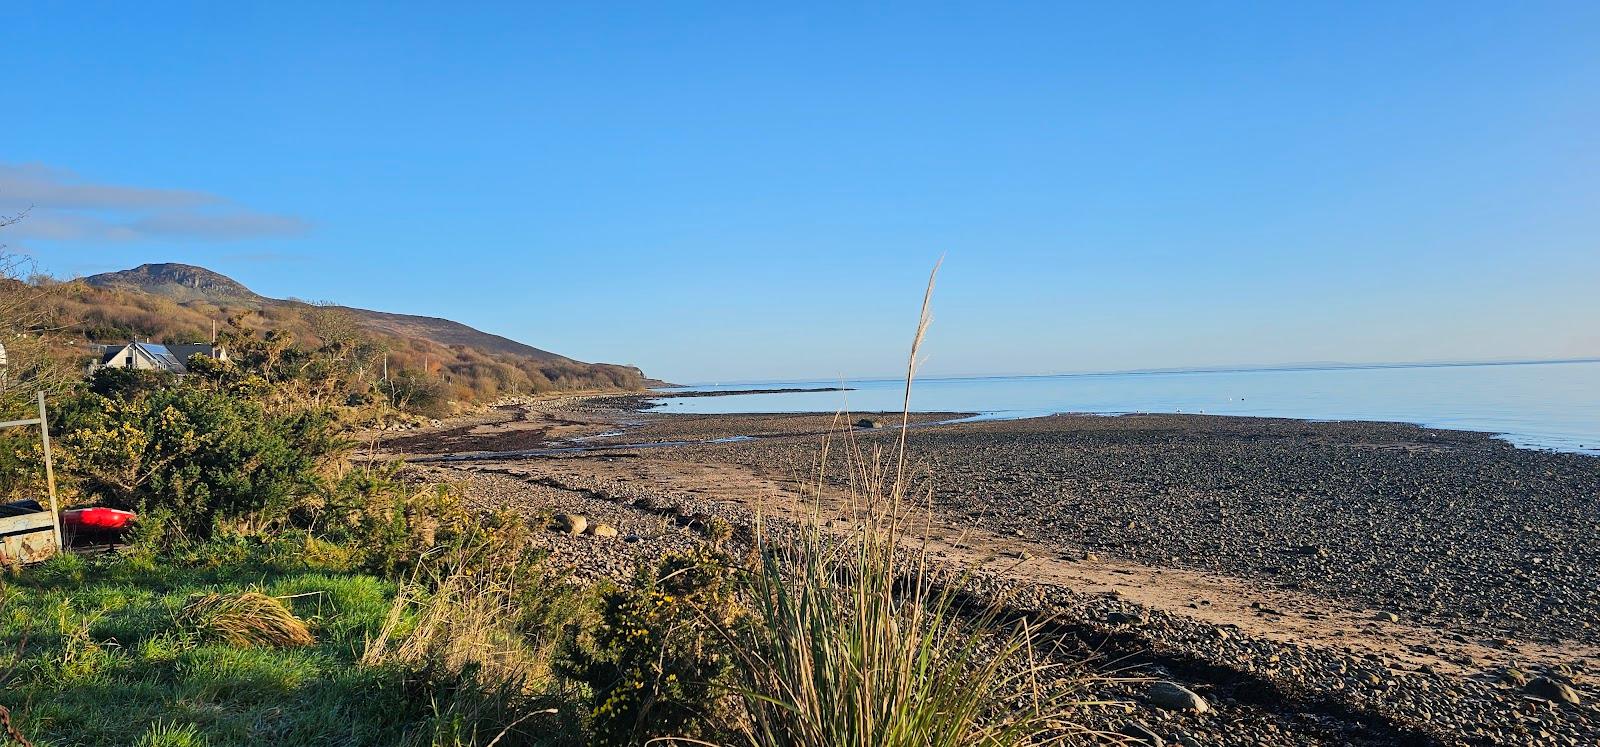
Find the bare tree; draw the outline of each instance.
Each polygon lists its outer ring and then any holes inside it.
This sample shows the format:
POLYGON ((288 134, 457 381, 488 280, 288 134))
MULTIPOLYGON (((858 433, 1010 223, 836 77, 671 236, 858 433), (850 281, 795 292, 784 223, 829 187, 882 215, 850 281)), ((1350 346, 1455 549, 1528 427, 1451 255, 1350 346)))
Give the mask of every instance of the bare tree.
MULTIPOLYGON (((59 289, 53 283, 41 281, 31 257, 8 251, 4 244, 0 242, 0 350, 0 415, 15 417, 28 412, 38 391, 55 392, 67 386, 77 373, 69 355, 65 353, 58 334, 60 330, 44 300, 59 289)), ((13 226, 24 218, 25 214, 0 217, 0 230, 13 226)))

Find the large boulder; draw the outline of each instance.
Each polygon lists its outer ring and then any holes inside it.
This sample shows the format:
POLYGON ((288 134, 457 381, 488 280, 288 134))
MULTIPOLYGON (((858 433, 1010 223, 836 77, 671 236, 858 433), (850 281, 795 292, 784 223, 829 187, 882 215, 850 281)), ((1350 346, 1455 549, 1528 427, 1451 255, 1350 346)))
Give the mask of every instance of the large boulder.
POLYGON ((589 527, 589 533, 596 537, 609 538, 614 538, 618 536, 618 531, 615 527, 605 524, 598 523, 589 527))
POLYGON ((1210 710, 1210 706, 1202 697, 1190 690, 1176 683, 1168 681, 1160 681, 1151 686, 1147 693, 1147 699, 1154 705, 1167 710, 1188 711, 1203 713, 1210 710))
POLYGON ((1557 680, 1542 676, 1531 679, 1524 687, 1524 691, 1529 695, 1551 701, 1572 704, 1578 704, 1581 700, 1573 688, 1557 680))
POLYGON ((561 513, 554 515, 552 525, 556 531, 571 535, 582 534, 588 526, 587 518, 581 515, 561 513))

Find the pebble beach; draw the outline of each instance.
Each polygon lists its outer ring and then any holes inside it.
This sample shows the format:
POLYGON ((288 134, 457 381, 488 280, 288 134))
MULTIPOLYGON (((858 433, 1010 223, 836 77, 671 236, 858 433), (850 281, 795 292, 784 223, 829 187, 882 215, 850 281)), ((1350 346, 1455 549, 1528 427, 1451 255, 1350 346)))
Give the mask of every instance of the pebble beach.
MULTIPOLYGON (((1112 744, 1258 745, 1299 744, 1600 745, 1594 676, 1600 663, 1600 458, 1515 448, 1486 434, 1395 424, 1177 415, 1075 416, 948 424, 959 412, 917 415, 907 436, 913 474, 928 503, 934 557, 973 571, 975 592, 1047 621, 1071 664, 1108 675, 1094 697, 1123 705, 1086 711, 1084 721, 1112 744), (1177 702, 1168 683, 1205 702, 1198 708, 1177 702)), ((464 481, 481 504, 548 512, 580 512, 619 530, 617 538, 552 534, 544 540, 581 575, 621 577, 635 561, 701 541, 711 516, 747 538, 754 513, 783 506, 815 479, 823 438, 865 454, 898 441, 898 416, 881 416, 875 429, 827 415, 671 416, 640 411, 637 398, 577 398, 508 408, 487 421, 447 424, 397 441, 422 469, 464 481), (581 450, 530 457, 512 450, 581 443, 581 450), (573 429, 552 441, 550 423, 573 429)), ((844 474, 844 464, 830 464, 820 473, 844 474)))

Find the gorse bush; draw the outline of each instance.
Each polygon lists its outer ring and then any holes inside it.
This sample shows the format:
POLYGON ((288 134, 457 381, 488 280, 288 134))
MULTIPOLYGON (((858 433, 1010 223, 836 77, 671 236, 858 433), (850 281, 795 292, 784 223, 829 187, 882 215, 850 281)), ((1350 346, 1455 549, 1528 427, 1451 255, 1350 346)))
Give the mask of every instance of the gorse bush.
POLYGON ((220 531, 255 533, 282 526, 298 502, 323 490, 330 469, 346 447, 333 431, 331 419, 321 412, 272 413, 253 400, 184 385, 132 386, 144 377, 108 384, 107 379, 122 378, 120 374, 97 375, 91 387, 62 402, 53 427, 60 435, 62 473, 84 496, 108 505, 135 510, 164 529, 166 542, 207 538, 220 531))
POLYGON ((576 640, 570 658, 560 671, 588 685, 592 691, 591 712, 596 742, 603 745, 636 745, 653 738, 712 736, 726 730, 735 712, 723 684, 734 662, 729 642, 720 632, 733 626, 737 614, 734 579, 727 556, 705 549, 667 556, 658 566, 641 568, 632 582, 603 594, 600 624, 576 640))
POLYGON ((430 417, 442 417, 449 414, 451 394, 446 384, 440 380, 428 377, 416 372, 407 371, 394 376, 381 390, 388 395, 398 408, 430 417))
MULTIPOLYGON (((353 463, 351 447, 327 408, 276 408, 207 380, 190 377, 181 380, 147 372, 104 369, 51 413, 56 436, 60 482, 69 502, 88 502, 133 510, 141 515, 133 535, 140 545, 162 553, 202 542, 223 548, 228 538, 275 537, 293 529, 319 541, 322 549, 338 547, 353 566, 385 574, 409 571, 424 552, 456 543, 466 534, 527 532, 503 516, 477 517, 463 507, 459 490, 447 484, 421 484, 403 477, 398 463, 353 463)), ((18 475, 39 471, 37 444, 0 458, 0 467, 18 475)))
MULTIPOLYGON (((322 492, 297 505, 291 517, 293 525, 313 529, 318 536, 358 551, 363 568, 385 574, 409 572, 423 554, 435 548, 455 546, 468 535, 509 533, 525 535, 526 529, 513 519, 500 515, 475 516, 463 506, 458 489, 446 484, 414 484, 401 478, 399 464, 358 466, 327 482, 322 492)), ((502 544, 514 541, 500 536, 502 544)))

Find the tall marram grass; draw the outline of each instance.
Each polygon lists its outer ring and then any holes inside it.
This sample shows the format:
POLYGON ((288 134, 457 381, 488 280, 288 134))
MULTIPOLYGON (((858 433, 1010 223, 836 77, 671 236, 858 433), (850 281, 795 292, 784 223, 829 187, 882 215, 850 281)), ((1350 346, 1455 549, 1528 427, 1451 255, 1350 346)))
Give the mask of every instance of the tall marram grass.
POLYGON ((551 661, 565 626, 577 623, 585 606, 580 594, 551 574, 546 566, 528 557, 454 548, 418 566, 410 582, 402 586, 376 636, 368 640, 360 664, 371 667, 397 665, 415 673, 426 690, 432 692, 431 715, 424 724, 408 733, 402 747, 487 747, 491 745, 577 745, 580 731, 571 709, 557 708, 575 698, 551 673, 551 661))
MULTIPOLYGON (((749 587, 750 622, 739 638, 736 688, 749 717, 739 728, 748 742, 761 747, 912 747, 1007 747, 1025 744, 1061 744, 1082 731, 1068 721, 1073 673, 1039 662, 1036 631, 1025 622, 1006 621, 998 606, 963 603, 967 577, 930 566, 926 543, 911 519, 906 444, 911 392, 928 323, 937 265, 930 276, 908 362, 900 433, 891 459, 878 450, 869 454, 848 434, 842 440, 849 470, 847 506, 857 519, 859 531, 845 541, 829 535, 821 526, 825 465, 815 476, 815 513, 793 531, 757 531, 761 559, 749 587)), ((831 439, 824 442, 820 465, 828 464, 831 439)))

